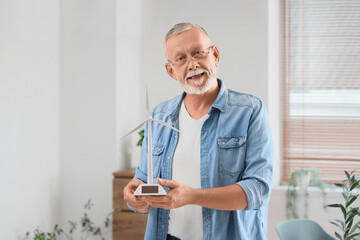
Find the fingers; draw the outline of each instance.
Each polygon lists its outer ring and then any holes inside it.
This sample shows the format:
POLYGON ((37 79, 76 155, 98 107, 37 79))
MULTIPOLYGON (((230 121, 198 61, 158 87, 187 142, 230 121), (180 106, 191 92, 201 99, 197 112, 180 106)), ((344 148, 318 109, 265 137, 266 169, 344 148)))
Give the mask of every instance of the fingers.
POLYGON ((170 209, 174 208, 172 199, 167 196, 141 196, 143 197, 138 197, 143 201, 144 201, 150 205, 150 206, 158 208, 170 209))
POLYGON ((133 180, 127 184, 123 191, 124 197, 124 199, 128 205, 135 209, 135 210, 145 213, 149 211, 149 204, 139 198, 133 195, 138 186, 143 183, 142 181, 138 179, 135 179, 133 180))
POLYGON ((132 180, 124 189, 123 194, 124 192, 124 198, 127 203, 136 210, 142 212, 148 212, 150 206, 158 208, 171 209, 175 208, 180 207, 186 204, 186 201, 184 201, 184 193, 190 189, 179 181, 162 179, 158 178, 157 180, 159 184, 170 189, 166 196, 134 196, 134 193, 138 186, 143 183, 141 180, 137 179, 132 180))
POLYGON ((142 181, 138 179, 133 179, 135 180, 130 181, 123 190, 124 198, 124 199, 126 202, 131 201, 135 201, 135 198, 134 193, 138 186, 143 183, 142 181))
POLYGON ((138 208, 142 208, 147 206, 150 205, 146 202, 142 200, 135 198, 135 200, 127 203, 132 207, 137 210, 138 208))
POLYGON ((140 202, 142 203, 137 203, 131 202, 133 203, 128 203, 129 207, 130 206, 134 209, 142 213, 148 213, 149 211, 150 205, 148 203, 140 202))
POLYGON ((165 203, 169 202, 169 198, 166 196, 143 196, 139 197, 139 199, 146 202, 150 204, 159 203, 165 203))
POLYGON ((143 183, 140 179, 132 179, 134 180, 130 181, 128 185, 130 186, 128 187, 135 188, 136 189, 140 184, 144 184, 143 183))
POLYGON ((165 187, 171 188, 175 188, 179 186, 179 183, 177 181, 173 180, 169 180, 158 178, 157 180, 159 184, 165 187))
POLYGON ((155 204, 151 204, 151 206, 157 208, 161 208, 169 210, 176 208, 174 207, 173 206, 168 204, 154 203, 155 204))

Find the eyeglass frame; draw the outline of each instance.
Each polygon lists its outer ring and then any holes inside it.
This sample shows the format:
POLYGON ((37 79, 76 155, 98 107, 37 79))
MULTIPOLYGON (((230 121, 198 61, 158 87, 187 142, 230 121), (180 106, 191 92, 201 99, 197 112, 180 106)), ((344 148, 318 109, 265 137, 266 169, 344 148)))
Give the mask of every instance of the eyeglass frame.
MULTIPOLYGON (((207 53, 205 50, 198 50, 203 52, 201 53, 206 53, 206 57, 205 55, 204 59, 208 57, 211 50, 214 46, 215 45, 211 45, 207 48, 204 49, 208 49, 207 53)), ((177 66, 181 66, 183 65, 179 65, 177 64, 182 61, 179 60, 174 63, 172 63, 168 58, 167 60, 171 65, 176 67, 177 66)), ((202 59, 197 59, 193 57, 195 56, 191 55, 191 58, 192 60, 198 62, 204 60, 202 59)), ((184 61, 184 65, 190 58, 186 57, 184 61)))

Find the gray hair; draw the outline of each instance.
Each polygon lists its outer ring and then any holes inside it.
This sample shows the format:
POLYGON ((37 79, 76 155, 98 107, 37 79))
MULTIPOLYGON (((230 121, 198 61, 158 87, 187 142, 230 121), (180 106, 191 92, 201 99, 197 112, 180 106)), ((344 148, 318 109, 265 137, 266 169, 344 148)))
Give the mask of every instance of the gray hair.
POLYGON ((186 31, 192 28, 197 28, 200 30, 210 39, 208 34, 205 30, 205 29, 200 26, 189 22, 184 22, 186 23, 179 23, 174 25, 167 33, 165 37, 165 39, 164 43, 166 43, 170 37, 177 35, 186 31))

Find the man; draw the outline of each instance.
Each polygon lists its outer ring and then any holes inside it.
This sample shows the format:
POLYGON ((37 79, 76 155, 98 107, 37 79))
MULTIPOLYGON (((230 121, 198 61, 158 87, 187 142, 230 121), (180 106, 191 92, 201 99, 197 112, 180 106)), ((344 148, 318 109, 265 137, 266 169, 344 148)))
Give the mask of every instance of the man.
MULTIPOLYGON (((147 196, 135 197, 133 194, 139 184, 147 181, 147 141, 143 142, 141 162, 134 179, 124 188, 124 199, 135 211, 149 214, 145 239, 267 239, 267 207, 270 193, 272 173, 272 142, 264 104, 257 97, 236 92, 226 88, 223 82, 216 78, 216 71, 219 61, 219 52, 216 46, 212 45, 206 31, 199 26, 189 23, 181 23, 175 25, 167 34, 165 40, 165 54, 169 61, 164 65, 169 76, 181 84, 184 93, 155 107, 152 113, 154 118, 162 120, 179 129, 180 133, 156 123, 153 124, 153 168, 154 181, 168 189, 167 196, 147 196)), ((147 137, 147 129, 145 129, 145 141, 147 137)))

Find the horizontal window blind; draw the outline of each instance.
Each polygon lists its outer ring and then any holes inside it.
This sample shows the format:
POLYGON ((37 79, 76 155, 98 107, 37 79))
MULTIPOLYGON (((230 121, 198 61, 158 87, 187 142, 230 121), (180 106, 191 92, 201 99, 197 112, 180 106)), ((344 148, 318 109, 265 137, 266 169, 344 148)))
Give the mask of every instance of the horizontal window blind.
POLYGON ((317 168, 321 178, 330 183, 337 182, 345 178, 344 170, 360 169, 360 0, 283 0, 283 180, 287 181, 291 172, 298 168, 317 168))

